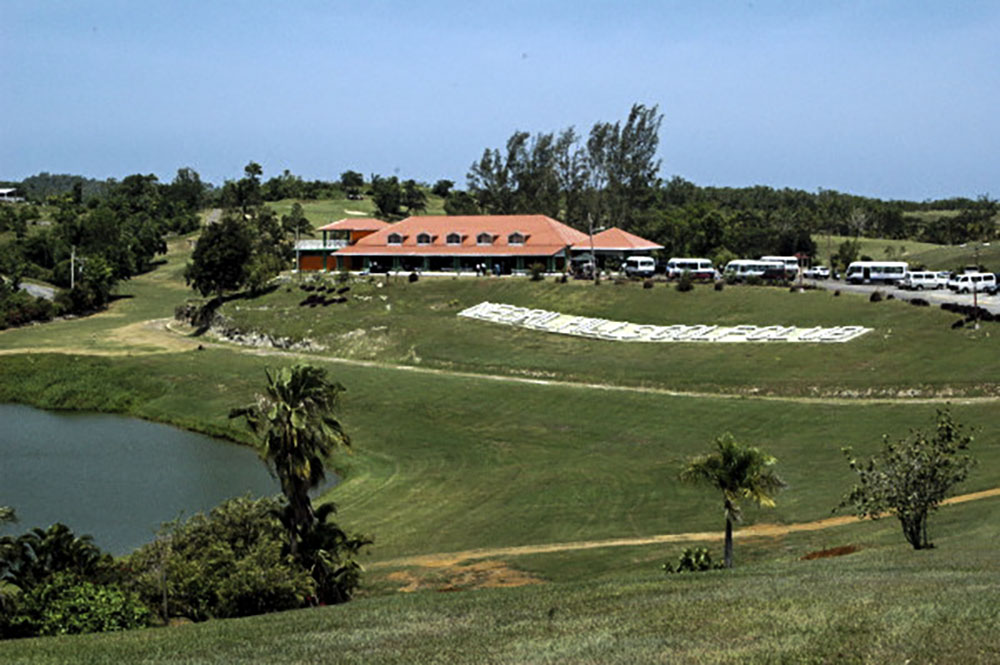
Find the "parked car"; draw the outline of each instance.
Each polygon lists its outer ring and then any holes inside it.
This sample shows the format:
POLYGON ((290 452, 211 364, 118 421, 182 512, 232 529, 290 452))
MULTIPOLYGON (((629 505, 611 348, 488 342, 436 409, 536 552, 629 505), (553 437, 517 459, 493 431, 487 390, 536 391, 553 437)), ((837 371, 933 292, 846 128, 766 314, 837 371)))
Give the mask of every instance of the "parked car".
POLYGON ((811 279, 828 279, 830 276, 830 269, 824 266, 812 266, 804 271, 804 277, 811 279))

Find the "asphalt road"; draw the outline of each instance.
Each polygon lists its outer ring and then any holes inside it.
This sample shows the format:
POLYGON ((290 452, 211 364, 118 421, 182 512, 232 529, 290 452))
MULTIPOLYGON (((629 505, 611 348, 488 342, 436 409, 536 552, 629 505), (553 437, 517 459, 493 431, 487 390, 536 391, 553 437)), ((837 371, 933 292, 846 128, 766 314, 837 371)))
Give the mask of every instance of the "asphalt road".
POLYGON ((26 283, 20 283, 20 289, 25 291, 35 297, 41 297, 49 300, 53 300, 55 295, 55 288, 26 283))
MULTIPOLYGON (((902 300, 909 300, 915 298, 921 298, 936 307, 943 303, 948 302, 970 305, 974 305, 974 296, 956 294, 947 289, 915 291, 905 290, 893 286, 881 285, 859 285, 849 284, 841 280, 804 280, 820 288, 864 294, 870 294, 875 291, 880 291, 885 295, 891 294, 896 298, 902 300)), ((978 305, 994 314, 1000 313, 1000 295, 977 294, 978 305)))

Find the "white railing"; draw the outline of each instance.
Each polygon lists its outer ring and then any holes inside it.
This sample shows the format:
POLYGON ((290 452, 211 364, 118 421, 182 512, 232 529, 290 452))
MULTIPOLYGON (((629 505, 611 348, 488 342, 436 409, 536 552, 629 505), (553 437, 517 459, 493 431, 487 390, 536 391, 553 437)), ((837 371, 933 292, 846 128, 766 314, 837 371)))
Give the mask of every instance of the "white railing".
POLYGON ((295 245, 295 250, 322 250, 338 249, 348 246, 348 241, 341 239, 331 239, 324 242, 322 239, 307 239, 299 240, 295 245))

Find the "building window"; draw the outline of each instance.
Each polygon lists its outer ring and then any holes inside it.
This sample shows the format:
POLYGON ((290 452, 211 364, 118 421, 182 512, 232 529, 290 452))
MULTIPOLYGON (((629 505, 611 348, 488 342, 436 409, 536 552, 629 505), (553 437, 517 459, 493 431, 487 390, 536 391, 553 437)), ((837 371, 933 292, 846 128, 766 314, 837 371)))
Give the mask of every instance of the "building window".
POLYGON ((397 233, 390 233, 387 238, 387 244, 392 245, 402 245, 402 238, 401 234, 397 233))
POLYGON ((462 241, 462 237, 460 233, 451 232, 446 237, 446 241, 448 245, 460 245, 462 241))
POLYGON ((428 233, 422 232, 417 235, 417 245, 430 245, 432 241, 432 236, 428 233))
POLYGON ((486 232, 484 232, 477 235, 477 245, 491 245, 493 241, 493 234, 486 232))
POLYGON ((525 241, 525 235, 519 232, 513 232, 508 237, 508 245, 523 245, 525 241))

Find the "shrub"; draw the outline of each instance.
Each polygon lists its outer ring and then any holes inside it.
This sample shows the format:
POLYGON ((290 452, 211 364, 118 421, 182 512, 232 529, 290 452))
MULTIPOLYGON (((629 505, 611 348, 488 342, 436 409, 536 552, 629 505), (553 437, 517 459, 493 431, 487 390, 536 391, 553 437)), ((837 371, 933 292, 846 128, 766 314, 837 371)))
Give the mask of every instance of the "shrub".
POLYGON ((764 283, 762 278, 757 275, 751 275, 747 278, 745 283, 749 286, 760 286, 764 283))
POLYGON ((290 561, 283 551, 287 534, 278 517, 281 505, 277 498, 253 499, 242 497, 227 501, 213 509, 208 515, 198 513, 185 522, 168 524, 156 540, 136 550, 128 559, 128 565, 135 571, 133 589, 166 620, 171 617, 182 616, 197 621, 215 617, 233 617, 302 607, 316 591, 308 571, 290 561))
POLYGON ((148 626, 150 622, 151 612, 141 601, 137 593, 124 591, 115 585, 100 585, 80 579, 71 573, 62 572, 53 576, 44 584, 21 596, 18 601, 19 611, 11 620, 11 631, 18 635, 36 635, 45 636, 126 630, 148 626))
POLYGON ((686 548, 679 557, 676 567, 668 563, 663 564, 661 568, 666 573, 699 572, 716 569, 722 569, 723 565, 719 563, 713 563, 711 556, 707 548, 700 547, 696 548, 686 548))
POLYGON ((531 281, 542 281, 544 278, 545 267, 541 262, 536 262, 531 265, 529 269, 531 277, 531 281))
POLYGON ((643 288, 646 289, 652 289, 654 285, 654 283, 652 279, 645 279, 643 282, 643 288))
POLYGON ((875 303, 883 301, 883 294, 879 291, 875 291, 870 294, 869 301, 875 303))
POLYGON ((679 278, 675 286, 676 290, 680 292, 688 292, 694 290, 694 283, 689 271, 684 271, 679 278))

